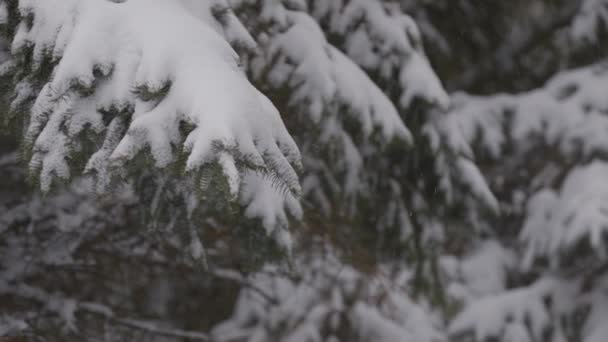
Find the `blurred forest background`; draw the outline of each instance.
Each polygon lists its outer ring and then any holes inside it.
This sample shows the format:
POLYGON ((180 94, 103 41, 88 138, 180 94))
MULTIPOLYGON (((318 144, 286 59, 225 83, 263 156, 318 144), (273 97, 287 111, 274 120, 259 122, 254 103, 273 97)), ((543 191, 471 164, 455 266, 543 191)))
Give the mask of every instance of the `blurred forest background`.
MULTIPOLYGON (((604 342, 608 337, 608 283, 607 242, 608 218, 608 0, 175 0, 127 1, 67 0, 60 6, 50 6, 43 0, 0 0, 0 21, 2 34, 0 168, 0 336, 25 336, 33 341, 218 341, 439 342, 443 341, 558 342, 604 342), (165 104, 180 88, 178 69, 162 76, 172 83, 130 82, 124 106, 105 103, 104 82, 115 88, 132 79, 117 77, 120 55, 105 72, 102 52, 92 45, 120 39, 108 31, 103 20, 84 20, 95 14, 119 28, 176 49, 162 52, 172 57, 197 44, 216 50, 215 42, 179 34, 180 15, 195 15, 232 46, 249 81, 274 104, 301 154, 296 156, 281 128, 272 128, 282 155, 260 150, 262 166, 247 158, 243 143, 213 145, 218 157, 191 170, 189 153, 176 152, 205 121, 175 119, 170 161, 160 166, 152 138, 133 154, 122 156, 119 177, 106 167, 131 131, 140 103, 165 104), (153 19, 136 30, 118 21, 148 16, 153 19), (60 97, 51 95, 63 74, 67 85, 60 97), (89 102, 99 119, 77 115, 89 102), (90 79, 80 77, 80 64, 87 65, 90 79), (75 38, 61 42, 64 27, 75 38), (155 29, 166 22, 166 35, 155 29), (71 107, 61 110, 59 97, 71 107)), ((203 98, 220 78, 202 77, 181 98, 203 98)), ((224 102, 237 101, 239 88, 231 88, 224 102)), ((142 43, 140 55, 157 51, 142 43)))

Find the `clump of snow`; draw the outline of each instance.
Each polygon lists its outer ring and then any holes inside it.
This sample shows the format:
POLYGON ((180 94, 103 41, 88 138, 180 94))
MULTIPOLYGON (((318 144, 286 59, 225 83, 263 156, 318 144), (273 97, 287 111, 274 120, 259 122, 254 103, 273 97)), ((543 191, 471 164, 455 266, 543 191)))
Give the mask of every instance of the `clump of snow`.
POLYGON ((415 22, 401 11, 395 4, 386 4, 379 1, 357 0, 346 1, 342 0, 331 1, 315 0, 310 2, 312 15, 327 24, 329 31, 344 38, 344 44, 343 48, 347 55, 364 68, 378 73, 381 78, 386 80, 393 79, 395 74, 399 75, 399 81, 401 89, 400 104, 403 108, 407 108, 415 97, 419 97, 439 106, 445 108, 449 105, 449 98, 429 64, 422 50, 421 35, 415 22))
POLYGON ((462 302, 467 303, 481 297, 495 295, 499 294, 505 291, 505 286, 508 270, 514 267, 516 259, 512 252, 497 242, 491 240, 482 243, 471 252, 460 260, 450 256, 445 256, 441 258, 441 266, 447 277, 451 282, 447 289, 452 298, 462 302))
POLYGON ((608 108, 608 101, 602 90, 607 81, 608 74, 606 65, 600 64, 562 73, 550 80, 544 88, 516 95, 502 94, 484 97, 478 97, 461 94, 455 95, 453 106, 448 117, 451 125, 460 128, 467 142, 472 143, 478 139, 481 144, 478 150, 485 150, 494 158, 500 158, 508 144, 512 144, 515 151, 524 152, 532 147, 528 139, 532 137, 539 138, 545 145, 557 147, 563 154, 571 156, 581 153, 587 155, 605 150, 608 145, 608 137, 605 133, 608 128, 608 118, 604 113, 608 108))
POLYGON ((243 183, 243 191, 241 197, 242 204, 246 207, 245 216, 252 218, 261 218, 262 224, 269 236, 275 236, 275 240, 288 250, 291 248, 291 240, 283 234, 288 229, 289 217, 301 219, 303 215, 303 210, 298 199, 288 192, 282 192, 277 190, 272 181, 257 173, 249 173, 244 176, 243 183))
POLYGON ((574 20, 570 29, 572 38, 576 41, 583 40, 590 42, 595 42, 597 41, 600 28, 608 22, 608 2, 605 0, 583 0, 580 6, 580 8, 574 20))
POLYGON ((608 209, 606 201, 608 197, 608 186, 605 179, 608 174, 608 164, 596 160, 591 164, 579 167, 570 172, 558 192, 548 189, 544 189, 536 193, 528 202, 528 214, 519 238, 527 245, 525 265, 529 267, 536 257, 547 256, 554 264, 559 263, 562 254, 573 248, 581 241, 587 241, 599 257, 605 257, 606 246, 604 242, 608 227, 608 209))
POLYGON ((465 307, 450 324, 449 331, 451 335, 457 336, 472 330, 476 341, 483 341, 489 338, 497 338, 505 335, 525 335, 528 342, 542 337, 545 329, 550 323, 550 317, 543 300, 544 296, 548 295, 552 284, 548 281, 543 281, 531 287, 513 290, 492 296, 488 296, 476 301, 465 307))

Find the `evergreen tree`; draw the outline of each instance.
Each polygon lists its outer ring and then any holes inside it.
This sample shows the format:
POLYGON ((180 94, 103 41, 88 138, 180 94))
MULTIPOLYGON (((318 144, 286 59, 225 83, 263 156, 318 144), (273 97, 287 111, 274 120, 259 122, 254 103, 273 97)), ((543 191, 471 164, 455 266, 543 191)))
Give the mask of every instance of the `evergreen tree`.
POLYGON ((606 69, 603 51, 607 18, 605 0, 554 1, 398 0, 0 0, 0 119, 6 132, 0 142, 0 336, 25 336, 41 341, 418 341, 593 342, 603 340, 606 264, 606 147, 606 69))
POLYGON ((542 48, 558 40, 563 43, 554 45, 560 51, 549 60, 560 66, 558 72, 536 88, 516 94, 494 94, 482 96, 459 94, 452 96, 453 108, 448 116, 451 124, 460 127, 466 140, 473 146, 485 176, 501 204, 502 216, 490 224, 489 229, 469 240, 468 250, 460 256, 444 256, 442 262, 449 285, 450 296, 463 308, 448 325, 448 332, 454 340, 495 341, 599 341, 605 338, 603 305, 605 268, 604 198, 603 194, 606 160, 604 135, 606 116, 606 101, 602 90, 606 83, 605 54, 592 47, 604 39, 605 18, 602 11, 606 4, 601 1, 581 1, 574 4, 559 29, 535 43, 539 52, 550 53, 542 48))

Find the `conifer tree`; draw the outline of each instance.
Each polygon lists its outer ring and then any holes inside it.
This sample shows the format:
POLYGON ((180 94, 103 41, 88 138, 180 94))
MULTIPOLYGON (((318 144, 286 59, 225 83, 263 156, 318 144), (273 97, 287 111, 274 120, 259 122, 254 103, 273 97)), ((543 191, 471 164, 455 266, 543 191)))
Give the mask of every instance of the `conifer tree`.
POLYGON ((0 241, 0 336, 21 336, 48 341, 416 341, 603 342, 606 264, 607 133, 605 89, 608 82, 605 58, 606 0, 519 0, 510 2, 467 0, 0 0, 0 241))
POLYGON ((454 340, 541 341, 598 341, 604 338, 603 313, 605 266, 605 198, 603 194, 606 162, 605 120, 606 102, 602 89, 606 86, 605 53, 589 54, 590 42, 601 43, 604 24, 602 1, 582 1, 571 11, 567 21, 561 24, 564 29, 547 40, 558 38, 572 43, 557 45, 562 50, 557 56, 562 67, 579 66, 573 69, 561 70, 538 87, 518 94, 495 94, 480 96, 460 94, 453 96, 453 106, 448 121, 460 128, 475 150, 491 187, 501 203, 503 216, 492 223, 482 235, 470 240, 470 248, 460 257, 444 256, 443 263, 452 296, 463 308, 449 324, 448 331, 454 340))

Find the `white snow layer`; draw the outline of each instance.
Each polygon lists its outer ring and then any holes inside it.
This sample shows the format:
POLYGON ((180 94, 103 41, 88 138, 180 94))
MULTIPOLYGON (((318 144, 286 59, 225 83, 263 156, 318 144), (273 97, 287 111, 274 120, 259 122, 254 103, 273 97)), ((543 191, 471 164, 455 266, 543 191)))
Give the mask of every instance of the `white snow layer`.
POLYGON ((507 143, 513 143, 516 150, 522 152, 531 147, 528 138, 537 136, 548 146, 556 146, 563 154, 570 155, 576 153, 588 154, 604 150, 608 143, 608 117, 602 113, 608 109, 608 99, 603 91, 608 81, 607 65, 600 64, 592 66, 561 73, 549 81, 544 88, 516 95, 505 94, 483 97, 478 97, 461 94, 455 94, 453 101, 453 107, 447 121, 462 132, 466 141, 471 143, 478 139, 482 147, 495 158, 500 157, 507 143))
POLYGON ((570 33, 575 42, 581 40, 596 43, 602 26, 608 22, 608 1, 604 0, 583 0, 581 4, 578 12, 574 19, 573 23, 570 29, 570 33))
MULTIPOLYGON (((238 56, 226 40, 255 44, 238 20, 232 14, 221 24, 214 19, 211 8, 226 1, 200 0, 131 0, 121 3, 93 0, 67 0, 63 1, 19 0, 19 9, 22 19, 12 43, 12 55, 17 56, 27 49, 33 49, 34 72, 50 60, 54 63, 51 79, 38 92, 27 77, 18 85, 12 106, 16 109, 32 96, 36 96, 25 141, 32 146, 31 171, 39 176, 42 190, 49 190, 55 178, 68 179, 72 171, 70 161, 82 148, 82 135, 103 137, 103 142, 88 159, 85 171, 95 174, 99 191, 105 190, 113 173, 126 167, 139 153, 149 151, 155 166, 162 169, 176 161, 179 153, 186 154, 186 171, 195 172, 211 163, 218 163, 228 183, 230 194, 235 198, 241 193, 243 179, 247 178, 247 186, 268 187, 254 182, 280 183, 281 190, 289 189, 289 196, 298 196, 301 188, 293 166, 300 167, 300 154, 273 104, 251 85, 238 65, 238 56), (272 177, 244 177, 250 168, 272 177)), ((259 203, 277 203, 276 195, 257 199, 270 191, 254 192, 245 189, 254 205, 248 212, 252 215, 264 215, 259 203)), ((2 66, 7 70, 15 65, 12 59, 2 66)), ((7 11, 3 1, 0 14, 7 11)), ((275 219, 264 217, 267 223, 275 219)))
MULTIPOLYGON (((511 147, 511 153, 526 153, 539 146, 555 150, 566 159, 590 158, 595 155, 605 153, 608 145, 608 117, 604 114, 608 108, 608 99, 604 91, 608 82, 608 69, 604 63, 593 66, 561 73, 549 81, 544 88, 517 95, 499 95, 487 97, 475 97, 461 94, 456 96, 453 110, 448 116, 447 123, 459 129, 468 144, 478 140, 477 148, 484 150, 493 158, 498 159, 505 155, 507 146, 511 147)), ((555 263, 560 261, 559 255, 570 250, 580 242, 587 242, 600 257, 605 257, 603 238, 607 221, 605 203, 608 193, 605 179, 608 169, 604 162, 596 161, 578 167, 569 172, 558 190, 546 186, 540 189, 528 199, 526 220, 520 237, 527 247, 525 266, 529 268, 537 257, 549 257, 555 263)))
POLYGON ((361 341, 417 341, 440 342, 445 341, 439 329, 439 317, 429 310, 425 303, 417 303, 407 295, 408 277, 401 274, 393 275, 386 270, 380 270, 373 276, 365 275, 329 256, 314 259, 312 261, 296 260, 297 265, 303 269, 297 271, 300 280, 293 280, 289 275, 274 267, 269 266, 253 275, 247 280, 250 286, 241 291, 232 317, 215 328, 212 333, 214 340, 221 341, 233 341, 237 335, 247 342, 261 342, 274 339, 282 341, 308 341, 312 342, 331 341, 341 341, 343 328, 350 329, 361 341))
POLYGON ((561 259, 561 255, 576 246, 578 242, 585 241, 601 257, 605 257, 605 236, 608 230, 608 183, 606 179, 608 172, 608 163, 596 161, 591 164, 579 167, 570 172, 558 192, 548 189, 544 189, 536 193, 528 202, 528 214, 521 233, 520 238, 528 246, 524 265, 530 267, 536 256, 546 256, 554 263, 558 263, 561 259))

